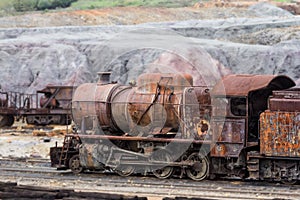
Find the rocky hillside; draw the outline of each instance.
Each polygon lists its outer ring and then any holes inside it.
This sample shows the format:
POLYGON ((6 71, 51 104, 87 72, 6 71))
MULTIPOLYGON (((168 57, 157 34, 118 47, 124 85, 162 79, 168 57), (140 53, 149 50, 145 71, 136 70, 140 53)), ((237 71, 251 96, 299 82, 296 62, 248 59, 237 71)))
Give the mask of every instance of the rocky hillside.
POLYGON ((118 12, 120 16, 111 16, 109 10, 113 9, 89 11, 91 15, 89 19, 93 19, 92 14, 96 12, 105 13, 102 18, 97 14, 98 26, 78 26, 83 18, 79 15, 77 21, 70 17, 73 11, 65 15, 50 13, 46 15, 40 14, 29 14, 24 16, 0 18, 2 29, 0 29, 0 77, 2 89, 24 92, 32 92, 43 87, 48 84, 65 85, 76 85, 82 82, 95 81, 98 71, 113 71, 113 80, 125 83, 136 78, 138 74, 146 72, 185 72, 193 74, 197 85, 208 84, 213 85, 221 76, 230 73, 273 74, 285 74, 291 77, 300 84, 300 44, 299 37, 300 17, 294 15, 277 7, 264 3, 246 8, 185 8, 185 14, 181 13, 182 8, 178 8, 180 12, 175 15, 175 9, 165 9, 145 8, 149 22, 135 25, 125 25, 123 16, 133 19, 130 24, 140 23, 140 13, 134 13, 133 8, 115 8, 112 13, 118 12), (209 9, 214 10, 204 19, 200 13, 205 13, 209 9), (108 18, 112 21, 110 26, 100 21, 108 18), (155 17, 169 22, 150 22, 155 17), (53 24, 50 15, 56 16, 53 24), (122 16, 122 10, 128 10, 122 16), (166 10, 164 14, 161 10, 166 10))

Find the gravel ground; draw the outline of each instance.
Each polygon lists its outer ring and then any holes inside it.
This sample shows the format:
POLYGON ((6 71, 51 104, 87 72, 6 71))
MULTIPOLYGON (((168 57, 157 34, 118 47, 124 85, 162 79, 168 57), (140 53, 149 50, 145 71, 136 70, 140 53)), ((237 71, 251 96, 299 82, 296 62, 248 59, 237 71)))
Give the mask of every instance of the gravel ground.
POLYGON ((6 129, 0 129, 0 158, 34 158, 49 159, 50 162, 50 157, 49 152, 51 147, 55 146, 56 142, 61 145, 63 141, 63 135, 59 134, 65 131, 66 127, 60 126, 54 127, 46 127, 48 128, 43 127, 37 128, 29 127, 25 124, 20 123, 16 122, 12 128, 6 129))
POLYGON ((180 21, 194 19, 211 19, 245 17, 254 17, 257 15, 246 8, 220 8, 216 7, 212 8, 211 7, 205 8, 155 8, 133 7, 121 7, 119 8, 111 8, 91 10, 66 11, 58 12, 41 12, 29 13, 24 15, 18 16, 4 17, 0 18, 0 28, 49 27, 54 26, 76 26, 111 25, 134 25, 144 23, 152 22, 175 21, 180 21))

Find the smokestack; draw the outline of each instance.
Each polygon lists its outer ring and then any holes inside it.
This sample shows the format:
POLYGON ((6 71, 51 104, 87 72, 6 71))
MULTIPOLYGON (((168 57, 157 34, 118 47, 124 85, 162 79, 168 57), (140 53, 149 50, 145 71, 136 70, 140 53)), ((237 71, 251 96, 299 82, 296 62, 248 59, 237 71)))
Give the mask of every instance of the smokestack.
POLYGON ((110 78, 111 72, 99 72, 97 73, 99 78, 98 81, 98 83, 103 84, 109 84, 110 82, 110 78))

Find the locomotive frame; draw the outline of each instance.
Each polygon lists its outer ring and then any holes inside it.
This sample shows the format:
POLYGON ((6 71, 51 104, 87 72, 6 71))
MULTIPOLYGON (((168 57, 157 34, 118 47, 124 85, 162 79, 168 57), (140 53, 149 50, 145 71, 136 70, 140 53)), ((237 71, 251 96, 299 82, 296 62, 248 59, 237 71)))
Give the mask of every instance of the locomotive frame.
MULTIPOLYGON (((159 131, 154 131, 155 127, 147 130, 150 134, 145 136, 125 131, 117 130, 118 123, 113 118, 119 115, 110 110, 114 103, 114 94, 118 95, 125 90, 132 90, 131 95, 138 90, 128 86, 119 86, 115 83, 109 83, 106 77, 94 87, 100 87, 92 91, 108 91, 107 95, 99 101, 96 94, 91 102, 96 105, 87 104, 86 93, 81 97, 79 86, 77 98, 73 99, 72 107, 84 115, 74 116, 79 127, 78 133, 74 130, 71 134, 66 136, 62 147, 51 147, 51 165, 60 168, 70 169, 75 173, 79 173, 85 170, 99 170, 110 169, 123 176, 128 176, 134 173, 146 174, 151 173, 159 178, 168 178, 175 173, 181 177, 187 176, 192 179, 197 181, 221 176, 236 177, 258 180, 272 180, 293 183, 300 180, 300 174, 298 137, 300 125, 299 105, 300 89, 286 90, 296 85, 288 76, 258 75, 230 75, 223 78, 213 89, 184 85, 178 93, 174 92, 174 86, 162 75, 157 79, 157 73, 147 78, 154 80, 155 84, 142 91, 152 91, 152 97, 155 101, 147 102, 146 96, 143 100, 147 106, 141 106, 142 102, 126 102, 138 110, 131 111, 138 117, 134 124, 140 123, 147 112, 153 114, 148 107, 157 104, 166 109, 173 109, 172 106, 179 106, 180 115, 167 115, 168 119, 176 116, 182 128, 166 127, 159 127, 159 131), (279 116, 281 112, 290 119, 280 123, 283 127, 287 122, 291 127, 282 137, 281 132, 267 132, 270 119, 265 116, 279 116), (270 151, 274 146, 278 137, 285 141, 285 146, 293 145, 295 154, 279 154, 275 151, 270 151), (183 97, 188 97, 185 102, 168 103, 166 96, 170 99, 171 93, 183 97), (293 94, 298 94, 288 102, 293 102, 295 110, 284 110, 284 103, 293 94), (191 118, 195 112, 195 101, 198 107, 196 119, 191 118), (189 91, 194 92, 192 96, 185 96, 189 91), (178 153, 182 153, 179 157, 173 158, 178 153), (282 90, 286 95, 279 95, 282 90), (221 102, 226 102, 225 111, 224 106, 221 102), (274 103, 276 98, 280 103, 274 103), (290 139, 291 133, 294 139, 290 139), (173 144, 173 148, 167 147, 173 144), (195 94, 196 98, 191 99, 195 94), (119 92, 116 87, 120 88, 119 92)), ((84 85, 85 90, 93 85, 84 85)), ((176 78, 168 73, 167 77, 176 78)), ((146 80, 143 75, 141 80, 146 80)), ((271 128, 277 127, 278 123, 271 128)))

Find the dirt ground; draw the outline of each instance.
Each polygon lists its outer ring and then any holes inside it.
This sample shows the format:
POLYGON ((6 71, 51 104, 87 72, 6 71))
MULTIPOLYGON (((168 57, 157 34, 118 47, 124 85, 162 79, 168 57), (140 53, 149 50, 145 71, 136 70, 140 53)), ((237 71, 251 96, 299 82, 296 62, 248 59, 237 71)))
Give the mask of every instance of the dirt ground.
POLYGON ((0 129, 0 158, 27 158, 50 159, 49 150, 50 152, 50 147, 54 147, 56 144, 61 145, 63 141, 63 137, 66 131, 67 127, 65 126, 36 127, 33 127, 20 122, 16 122, 11 128, 0 129))
POLYGON ((1 19, 0 28, 21 27, 38 27, 61 26, 81 26, 104 25, 132 25, 150 22, 175 21, 179 21, 193 19, 211 19, 218 18, 244 17, 252 14, 244 8, 211 8, 212 7, 204 8, 155 8, 133 7, 125 8, 124 6, 119 8, 112 8, 89 10, 68 11, 43 13, 39 12, 35 13, 30 13, 20 16, 5 17, 1 19), (230 9, 230 12, 227 10, 230 9))
MULTIPOLYGON (((52 11, 28 13, 23 15, 0 18, 0 28, 19 27, 38 27, 61 26, 80 26, 103 25, 132 25, 151 22, 174 21, 178 21, 194 19, 222 19, 240 17, 255 17, 254 13, 248 10, 248 7, 258 3, 258 1, 211 1, 203 3, 200 0, 194 7, 174 8, 125 7, 121 7, 87 10, 63 11, 52 11)), ((269 2, 283 7, 293 12, 298 12, 298 5, 294 4, 281 4, 268 1, 269 2)))

